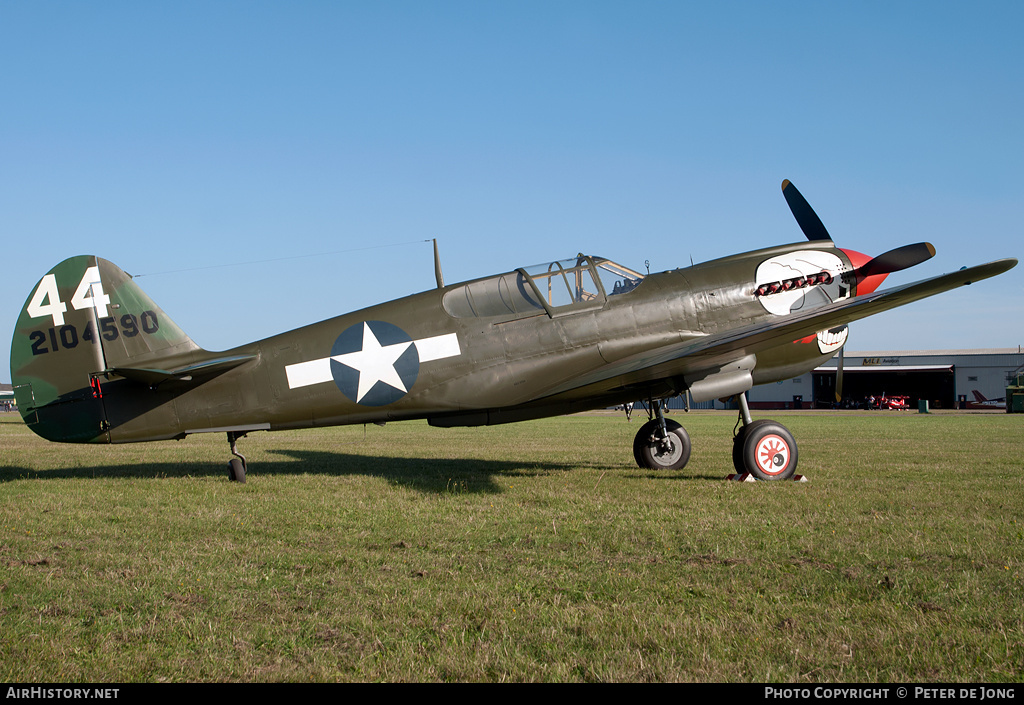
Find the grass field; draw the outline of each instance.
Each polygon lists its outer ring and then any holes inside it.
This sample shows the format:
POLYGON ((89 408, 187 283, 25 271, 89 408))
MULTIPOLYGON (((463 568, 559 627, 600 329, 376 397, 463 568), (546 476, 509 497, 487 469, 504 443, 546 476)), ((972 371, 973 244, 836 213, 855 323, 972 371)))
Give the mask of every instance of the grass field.
POLYGON ((689 429, 695 451, 684 473, 662 474, 635 468, 630 448, 639 420, 596 414, 480 429, 436 429, 416 423, 251 435, 239 444, 249 460, 250 479, 244 486, 226 481, 227 442, 222 435, 189 437, 186 441, 120 446, 64 446, 38 440, 13 413, 0 416, 0 681, 554 681, 1021 682, 1023 674, 1024 417, 1000 413, 776 412, 800 443, 799 468, 809 483, 728 483, 734 412, 673 413, 689 429))

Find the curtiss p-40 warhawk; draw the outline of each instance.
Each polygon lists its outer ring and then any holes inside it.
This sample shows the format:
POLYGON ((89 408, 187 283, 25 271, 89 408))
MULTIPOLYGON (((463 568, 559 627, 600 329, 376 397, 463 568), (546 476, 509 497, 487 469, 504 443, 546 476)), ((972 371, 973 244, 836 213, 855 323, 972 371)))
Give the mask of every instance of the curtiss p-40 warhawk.
POLYGON ((600 257, 583 255, 447 286, 436 266, 437 288, 320 322, 220 353, 200 349, 118 266, 94 256, 75 256, 57 265, 37 283, 20 313, 12 344, 11 369, 19 411, 30 428, 51 442, 118 443, 180 439, 194 433, 226 433, 230 446, 229 477, 244 482, 247 466, 235 443, 249 432, 422 419, 441 427, 501 424, 643 401, 650 414, 632 444, 636 461, 642 468, 676 470, 687 464, 692 446, 684 428, 663 414, 664 401, 687 391, 694 401, 735 397, 741 422, 734 437, 733 457, 736 470, 767 481, 791 478, 797 466, 797 445, 787 429, 774 421, 751 419, 745 393, 754 386, 800 376, 835 355, 847 340, 847 323, 1010 270, 1018 261, 1005 259, 877 292, 887 274, 921 263, 936 253, 928 242, 903 246, 872 258, 835 245, 818 217, 790 181, 784 181, 783 193, 807 241, 734 255, 681 269, 647 275, 600 257))

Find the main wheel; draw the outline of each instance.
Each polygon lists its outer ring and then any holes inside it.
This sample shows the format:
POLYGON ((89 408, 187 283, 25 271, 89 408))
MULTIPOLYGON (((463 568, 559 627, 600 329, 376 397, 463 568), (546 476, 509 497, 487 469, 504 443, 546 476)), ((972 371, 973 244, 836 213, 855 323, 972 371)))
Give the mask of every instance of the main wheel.
POLYGON ((655 420, 648 421, 639 430, 635 437, 633 447, 635 459, 639 467, 657 470, 680 470, 688 463, 692 447, 688 434, 682 426, 674 420, 666 419, 665 423, 667 434, 664 439, 659 437, 660 431, 659 422, 655 420))
POLYGON ((246 479, 246 471, 245 466, 239 458, 232 458, 228 464, 229 479, 236 482, 245 483, 246 479))
POLYGON ((747 425, 741 426, 734 439, 732 454, 733 463, 737 473, 743 474, 749 472, 744 460, 744 443, 748 432, 752 429, 772 421, 762 419, 754 421, 747 425))
MULTIPOLYGON (((798 457, 797 444, 788 429, 774 421, 764 420, 748 425, 742 435, 740 453, 743 468, 742 472, 748 472, 760 480, 785 480, 791 478, 796 470, 798 457)), ((734 445, 734 462, 736 458, 736 449, 734 445)))

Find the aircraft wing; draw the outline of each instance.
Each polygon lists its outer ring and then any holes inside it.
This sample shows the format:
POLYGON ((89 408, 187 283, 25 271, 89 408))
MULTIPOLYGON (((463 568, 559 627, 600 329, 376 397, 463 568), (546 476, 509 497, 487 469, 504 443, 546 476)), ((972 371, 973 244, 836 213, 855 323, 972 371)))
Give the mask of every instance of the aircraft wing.
POLYGON ((1000 274, 1016 266, 1018 260, 1009 258, 904 285, 843 300, 807 311, 792 314, 711 335, 694 338, 630 356, 593 372, 574 379, 545 394, 553 396, 590 385, 616 379, 623 385, 634 384, 707 370, 812 334, 842 325, 937 294, 1000 274))

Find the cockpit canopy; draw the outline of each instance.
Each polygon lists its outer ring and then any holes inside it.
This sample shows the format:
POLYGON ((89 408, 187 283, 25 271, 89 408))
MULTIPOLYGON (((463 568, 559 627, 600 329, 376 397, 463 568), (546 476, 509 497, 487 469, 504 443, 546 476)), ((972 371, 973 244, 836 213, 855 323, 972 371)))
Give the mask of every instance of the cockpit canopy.
POLYGON ((517 269, 513 272, 475 281, 454 288, 444 294, 443 305, 448 314, 458 318, 504 316, 522 316, 546 313, 552 316, 600 307, 608 297, 628 293, 642 281, 644 275, 603 258, 580 255, 575 258, 517 269))

